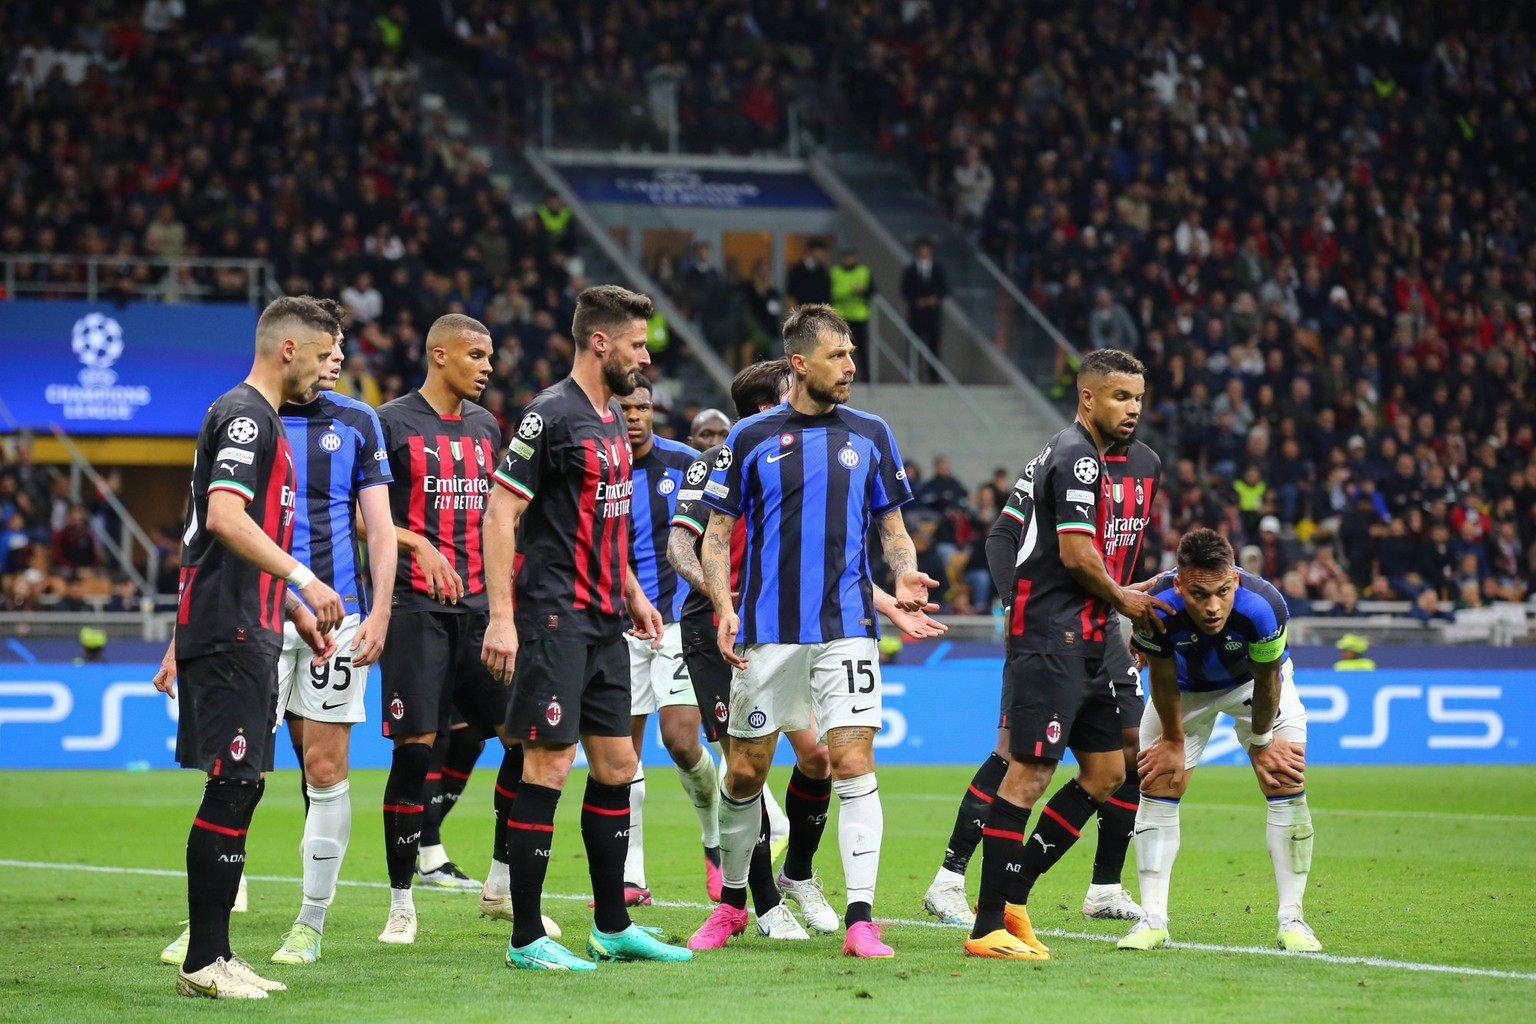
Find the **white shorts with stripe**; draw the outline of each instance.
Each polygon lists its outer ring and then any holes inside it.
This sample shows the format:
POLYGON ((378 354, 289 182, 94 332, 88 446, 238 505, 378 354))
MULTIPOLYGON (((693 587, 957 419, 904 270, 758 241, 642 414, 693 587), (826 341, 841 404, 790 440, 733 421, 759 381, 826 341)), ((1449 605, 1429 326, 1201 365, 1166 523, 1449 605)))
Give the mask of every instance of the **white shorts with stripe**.
MULTIPOLYGON (((1232 717, 1237 738, 1245 751, 1253 734, 1251 705, 1253 681, 1235 687, 1207 692, 1184 692, 1179 695, 1185 738, 1186 768, 1194 768, 1198 763, 1219 715, 1224 713, 1232 717)), ((1307 716, 1294 683, 1292 662, 1288 657, 1280 667, 1280 691, 1277 712, 1273 727, 1274 734, 1296 744, 1305 744, 1307 737, 1307 716)), ((1162 736, 1162 725, 1153 701, 1149 695, 1140 725, 1140 748, 1145 749, 1162 736)))
POLYGON ((641 640, 626 633, 625 638, 628 650, 631 678, 632 702, 631 715, 636 716, 649 715, 661 707, 678 706, 697 707, 690 676, 683 658, 681 624, 674 621, 664 627, 662 646, 652 649, 650 640, 641 640))
POLYGON ((772 643, 737 645, 748 662, 747 668, 734 671, 731 692, 729 734, 740 738, 757 738, 771 733, 817 727, 820 743, 830 729, 860 725, 878 730, 882 723, 882 693, 880 665, 876 639, 856 637, 811 644, 782 644, 772 643))

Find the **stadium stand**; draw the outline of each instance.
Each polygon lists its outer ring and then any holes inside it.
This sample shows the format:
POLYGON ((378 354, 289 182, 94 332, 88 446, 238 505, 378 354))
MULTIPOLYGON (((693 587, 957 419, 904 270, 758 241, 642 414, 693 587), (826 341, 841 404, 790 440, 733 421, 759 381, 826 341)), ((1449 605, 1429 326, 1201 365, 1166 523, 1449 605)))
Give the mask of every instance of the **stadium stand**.
MULTIPOLYGON (((1532 25, 1517 11, 1412 1, 1287 7, 1256 3, 1030 4, 1028 18, 1004 0, 941 3, 883 1, 859 5, 794 3, 355 4, 329 8, 173 3, 51 6, 0 37, 12 98, 0 125, 1 253, 256 255, 273 263, 281 286, 344 296, 356 319, 344 388, 377 402, 413 384, 424 320, 448 307, 486 318, 504 341, 488 406, 504 421, 567 366, 569 306, 583 271, 558 205, 514 212, 472 149, 420 111, 415 46, 443 55, 485 100, 479 115, 513 143, 530 131, 536 92, 553 82, 565 125, 611 126, 614 146, 658 145, 655 122, 628 116, 623 98, 675 87, 684 149, 749 153, 781 146, 796 96, 836 98, 838 126, 905 164, 1078 347, 1128 347, 1150 366, 1146 431, 1166 457, 1165 497, 1154 521, 1160 538, 1201 523, 1229 532, 1249 563, 1280 580, 1297 608, 1350 616, 1364 606, 1428 620, 1465 608, 1523 601, 1536 587, 1536 404, 1527 381, 1536 357, 1536 240, 1532 236, 1532 25)), ((943 489, 914 514, 951 581, 950 610, 986 609, 990 597, 977 551, 1009 472, 999 480, 943 489)), ((686 264, 657 274, 694 320, 723 323, 710 340, 722 352, 749 342, 752 299, 780 293, 784 282, 744 279, 706 287, 686 264), (735 296, 730 315, 702 307, 735 296)), ((40 281, 71 270, 61 259, 27 268, 40 281)), ((240 281, 202 281, 216 296, 235 297, 240 281)), ((1162 542, 1146 553, 1149 574, 1168 560, 1162 542)), ((1064 360, 1053 386, 1065 390, 1072 366, 1064 360)))

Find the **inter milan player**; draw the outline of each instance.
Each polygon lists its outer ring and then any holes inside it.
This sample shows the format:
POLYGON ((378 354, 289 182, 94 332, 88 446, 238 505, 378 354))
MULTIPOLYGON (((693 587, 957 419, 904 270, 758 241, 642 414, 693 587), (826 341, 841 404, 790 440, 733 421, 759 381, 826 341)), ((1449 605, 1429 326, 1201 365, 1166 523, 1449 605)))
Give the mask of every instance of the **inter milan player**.
POLYGON ((203 771, 208 779, 186 846, 189 931, 186 953, 175 984, 179 994, 220 999, 258 999, 287 986, 262 978, 230 949, 229 918, 244 861, 247 832, 272 762, 277 700, 277 670, 285 611, 319 658, 332 659, 336 647, 329 635, 345 617, 341 597, 290 554, 296 494, 294 460, 277 410, 284 402, 302 399, 318 382, 340 326, 327 306, 310 297, 286 297, 269 304, 257 322, 253 367, 245 381, 216 400, 204 418, 195 452, 188 519, 184 530, 179 605, 173 648, 155 678, 155 686, 174 697, 180 677, 177 757, 182 766, 203 771), (304 596, 308 609, 288 589, 289 584, 304 596))
MULTIPOLYGON (((772 939, 797 939, 809 937, 781 899, 786 895, 797 902, 810 925, 823 932, 835 931, 839 919, 827 901, 813 870, 812 860, 822 838, 831 788, 826 747, 818 744, 814 727, 785 733, 798 757, 786 798, 790 811, 786 865, 775 880, 768 840, 773 813, 769 786, 763 785, 764 818, 751 858, 745 887, 751 894, 759 932, 772 939)), ((667 557, 692 586, 682 615, 685 655, 706 732, 728 755, 730 740, 728 729, 732 670, 719 651, 713 607, 704 592, 699 552, 713 510, 703 502, 703 486, 729 429, 729 423, 689 468, 674 517, 667 557)), ((730 390, 738 415, 745 418, 784 402, 792 373, 783 358, 751 365, 737 374, 730 390)), ((875 606, 910 636, 921 637, 941 635, 947 628, 924 614, 938 605, 913 613, 902 612, 886 592, 875 587, 875 606)), ((732 912, 717 922, 714 915, 689 942, 693 948, 717 948, 745 928, 745 914, 732 912)), ((736 592, 745 546, 745 524, 739 519, 732 535, 732 591, 736 592)), ((706 433, 700 424, 710 410, 695 419, 694 438, 706 433)), ((719 889, 710 895, 719 903, 725 895, 719 889)), ((742 886, 736 885, 731 902, 736 904, 742 886)))
POLYGON ((540 902, 553 839, 555 811, 580 740, 590 765, 580 821, 594 896, 594 921, 586 949, 595 960, 688 960, 692 952, 663 942, 630 921, 625 903, 623 874, 630 823, 629 790, 637 762, 631 736, 629 659, 623 636, 626 610, 636 630, 660 646, 663 622, 628 565, 632 495, 631 454, 616 397, 633 393, 647 364, 646 324, 654 309, 649 297, 605 284, 581 291, 573 320, 576 353, 571 376, 541 392, 528 406, 500 468, 485 520, 485 577, 491 608, 481 656, 492 675, 514 687, 507 726, 525 747, 525 764, 506 823, 512 887, 513 929, 505 955, 509 966, 537 970, 594 970, 597 964, 576 956, 549 936, 541 921, 540 902))
POLYGON ((1057 434, 1025 469, 1012 503, 1017 511, 1027 496, 1033 511, 1020 539, 1015 517, 1003 515, 986 544, 994 578, 1012 577, 1008 648, 1003 676, 1004 724, 1008 726, 1009 762, 985 817, 980 901, 965 951, 970 955, 1016 959, 1049 959, 1049 951, 1034 934, 1025 905, 1035 880, 1072 845, 1086 821, 1124 784, 1125 768, 1119 708, 1105 671, 1106 647, 1123 645, 1118 633, 1110 634, 1112 610, 1143 628, 1159 628, 1154 611, 1165 603, 1117 582, 1106 565, 1102 539, 1114 495, 1105 493, 1103 453, 1130 440, 1138 423, 1145 386, 1143 365, 1125 352, 1106 349, 1085 356, 1078 374, 1079 403, 1075 423, 1057 434), (1033 834, 1026 833, 1030 813, 1068 747, 1079 762, 1079 774, 1050 799, 1033 834))
POLYGON ((294 521, 293 554, 340 594, 347 614, 335 634, 337 652, 329 661, 314 665, 291 624, 287 627, 279 672, 279 705, 303 769, 306 801, 305 831, 301 845, 303 896, 299 916, 272 958, 273 963, 304 964, 319 960, 326 911, 334 895, 351 829, 348 765, 351 726, 365 720, 365 692, 370 667, 379 657, 388 630, 397 559, 387 486, 391 480, 382 428, 372 407, 334 391, 343 359, 339 332, 329 368, 306 401, 286 403, 280 410, 295 458, 299 506, 294 521), (367 562, 361 558, 354 525, 360 512, 367 538, 367 562))
MULTIPOLYGON (((718 846, 718 785, 715 763, 700 741, 700 718, 682 649, 680 614, 690 588, 678 575, 665 556, 668 531, 686 468, 699 452, 684 444, 655 435, 651 388, 643 385, 619 399, 632 452, 632 564, 649 601, 659 610, 665 627, 661 647, 627 634, 632 691, 632 734, 637 761, 641 760, 649 715, 656 710, 660 720, 662 740, 677 769, 684 791, 699 817, 704 850, 718 846)), ((646 789, 644 764, 638 764, 630 789, 630 833, 624 873, 626 905, 635 906, 652 902, 645 871, 643 808, 646 789)))
POLYGON ((1198 529, 1183 536, 1177 550, 1177 571, 1171 580, 1160 578, 1155 592, 1173 611, 1161 616, 1167 633, 1135 632, 1132 642, 1148 659, 1152 700, 1141 722, 1140 774, 1144 800, 1136 819, 1136 856, 1145 916, 1118 945, 1123 949, 1150 950, 1168 942, 1168 895, 1171 870, 1180 845, 1179 804, 1219 713, 1231 716, 1239 742, 1245 747, 1268 805, 1267 842, 1278 889, 1278 945, 1286 950, 1317 952, 1323 948, 1303 918, 1303 899, 1313 851, 1313 828, 1304 788, 1307 716, 1296 689, 1286 639, 1288 611, 1282 596, 1270 582, 1236 568, 1230 543, 1211 529, 1198 529))
MULTIPOLYGON (((1105 626, 1104 671, 1117 703, 1127 780, 1098 807, 1098 835, 1091 882, 1081 912, 1090 919, 1139 920, 1142 911, 1120 883, 1138 804, 1139 780, 1136 774, 1139 728, 1144 707, 1139 674, 1121 637, 1118 614, 1105 626)), ((1161 458, 1139 439, 1112 447, 1105 456, 1100 488, 1098 536, 1107 571, 1117 584, 1131 585, 1161 472, 1161 458)), ((970 926, 975 922, 964 886, 967 865, 981 839, 987 811, 1008 768, 1010 733, 1007 717, 1012 698, 1005 678, 997 745, 966 787, 940 869, 924 897, 924 909, 946 923, 970 926)), ((1008 595, 1014 590, 1014 558, 1035 512, 1031 480, 1020 478, 997 522, 998 577, 995 581, 999 593, 1008 595)))
MULTIPOLYGON (((434 740, 449 727, 453 708, 485 736, 501 731, 507 702, 506 688, 486 673, 478 658, 487 610, 481 524, 502 432, 494 417, 474 402, 489 380, 492 341, 484 324, 461 314, 447 314, 433 323, 426 337, 427 374, 422 389, 379 408, 391 473, 390 502, 400 552, 388 638, 380 661, 383 734, 394 742, 393 757, 383 799, 384 836, 391 893, 390 913, 379 941, 389 944, 412 944, 418 928, 412 886, 424 816, 424 790, 434 740)), ((515 779, 521 774, 522 752, 516 742, 506 742, 499 778, 515 779)), ((494 853, 501 854, 499 829, 494 853)))
POLYGON ((865 541, 872 522, 878 526, 898 605, 909 612, 924 608, 932 581, 919 571, 899 507, 912 497, 894 438, 882 419, 846 408, 854 375, 853 344, 847 325, 830 306, 808 303, 787 318, 781 330, 793 377, 787 403, 737 423, 715 460, 702 500, 714 510, 705 532, 701 562, 706 589, 720 621, 716 638, 723 657, 738 670, 731 684, 729 765, 721 798, 721 849, 727 896, 694 938, 699 942, 741 931, 745 925, 745 885, 761 817, 760 794, 780 731, 816 726, 826 741, 840 809, 838 834, 847 888, 844 953, 860 957, 891 957, 871 917, 883 826, 871 745, 881 722, 879 632, 865 541), (731 589, 731 537, 738 518, 747 523, 738 617, 731 589))

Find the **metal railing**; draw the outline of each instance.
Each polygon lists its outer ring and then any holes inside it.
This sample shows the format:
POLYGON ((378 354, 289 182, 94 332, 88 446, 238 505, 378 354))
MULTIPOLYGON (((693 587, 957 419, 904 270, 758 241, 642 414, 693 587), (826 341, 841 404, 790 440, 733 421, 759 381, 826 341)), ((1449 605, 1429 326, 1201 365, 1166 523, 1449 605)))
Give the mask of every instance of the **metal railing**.
POLYGON ((684 137, 676 78, 653 72, 643 93, 624 92, 606 82, 575 81, 558 83, 546 79, 536 98, 530 97, 526 123, 538 125, 538 139, 542 149, 660 152, 671 154, 769 152, 795 157, 800 156, 802 119, 799 99, 785 103, 783 138, 771 141, 755 136, 743 117, 734 126, 711 122, 708 144, 691 145, 684 137))
POLYGON ((147 609, 139 612, 114 612, 86 611, 82 612, 40 611, 0 612, 0 638, 23 640, 30 638, 58 640, 75 638, 82 627, 89 626, 100 630, 112 639, 128 640, 133 639, 157 643, 168 642, 175 620, 175 613, 147 609))
POLYGON ((926 365, 960 402, 973 413, 983 428, 990 428, 990 421, 966 389, 882 294, 875 294, 870 300, 869 338, 875 350, 870 360, 870 384, 878 387, 883 367, 887 365, 895 368, 909 385, 923 383, 921 366, 926 365), (893 326, 905 342, 906 358, 883 337, 882 327, 893 326))
POLYGON ((120 570, 132 580, 142 594, 152 599, 159 573, 160 554, 157 548, 133 516, 63 429, 55 424, 51 429, 54 436, 70 457, 70 500, 77 505, 82 502, 82 481, 88 481, 117 516, 121 524, 121 535, 115 538, 92 518, 90 525, 97 540, 116 561, 120 570), (144 551, 145 568, 141 573, 135 556, 135 544, 144 551))
POLYGON ((218 301, 262 305, 283 293, 272 266, 267 260, 226 258, 174 258, 114 256, 82 256, 65 253, 0 254, 0 284, 5 300, 37 296, 82 298, 92 302, 122 294, 167 303, 218 301), (222 272, 235 272, 242 276, 221 283, 216 280, 222 272), (213 284, 199 278, 201 274, 215 279, 213 284), (45 272, 42 280, 36 279, 39 268, 45 272))

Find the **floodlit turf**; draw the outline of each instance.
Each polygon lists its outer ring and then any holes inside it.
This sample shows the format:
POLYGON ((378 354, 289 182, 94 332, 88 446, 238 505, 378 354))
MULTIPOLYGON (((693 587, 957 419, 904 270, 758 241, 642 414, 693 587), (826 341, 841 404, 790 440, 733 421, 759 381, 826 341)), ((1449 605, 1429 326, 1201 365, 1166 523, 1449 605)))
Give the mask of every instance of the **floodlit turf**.
MULTIPOLYGON (((417 892, 422 931, 415 947, 383 947, 375 940, 386 913, 379 804, 384 773, 363 772, 352 781, 356 817, 341 888, 328 922, 322 962, 309 967, 267 967, 291 988, 258 1005, 218 1007, 174 995, 174 970, 156 959, 186 914, 182 877, 0 865, 0 1021, 126 1021, 241 1020, 686 1022, 702 1020, 940 1022, 1034 1020, 1525 1020, 1536 997, 1536 960, 1528 941, 1536 825, 1536 768, 1461 768, 1312 768, 1308 780, 1318 837, 1307 912, 1329 956, 1391 961, 1375 965, 1241 950, 1274 944, 1274 883, 1264 845, 1264 809, 1246 769, 1200 769, 1183 807, 1183 848, 1173 881, 1171 937, 1190 946, 1149 953, 1117 952, 1118 922, 1085 926, 1078 912, 1092 856, 1094 829, 1036 889, 1031 912, 1058 959, 1046 964, 983 962, 962 956, 960 931, 915 924, 969 771, 961 768, 884 769, 879 773, 887 823, 876 917, 906 921, 888 929, 895 960, 862 963, 841 957, 838 936, 782 945, 748 935, 687 965, 602 965, 594 975, 558 977, 515 972, 502 965, 507 927, 477 918, 473 896, 417 892)), ((200 780, 193 773, 0 772, 0 859, 179 872, 200 780)), ((296 913, 301 806, 293 773, 275 775, 253 825, 249 856, 251 912, 234 917, 234 948, 261 967, 296 913)), ((651 889, 667 905, 636 910, 634 916, 682 941, 706 915, 696 823, 670 771, 651 770, 646 830, 651 889)), ((482 874, 489 857, 492 771, 482 768, 444 829, 448 850, 470 874, 482 874)), ((559 813, 548 891, 567 896, 587 892, 586 869, 577 827, 579 772, 559 813)), ((578 952, 587 934, 586 901, 564 898, 545 902, 578 952)), ((830 895, 841 888, 834 813, 818 861, 830 895)))

